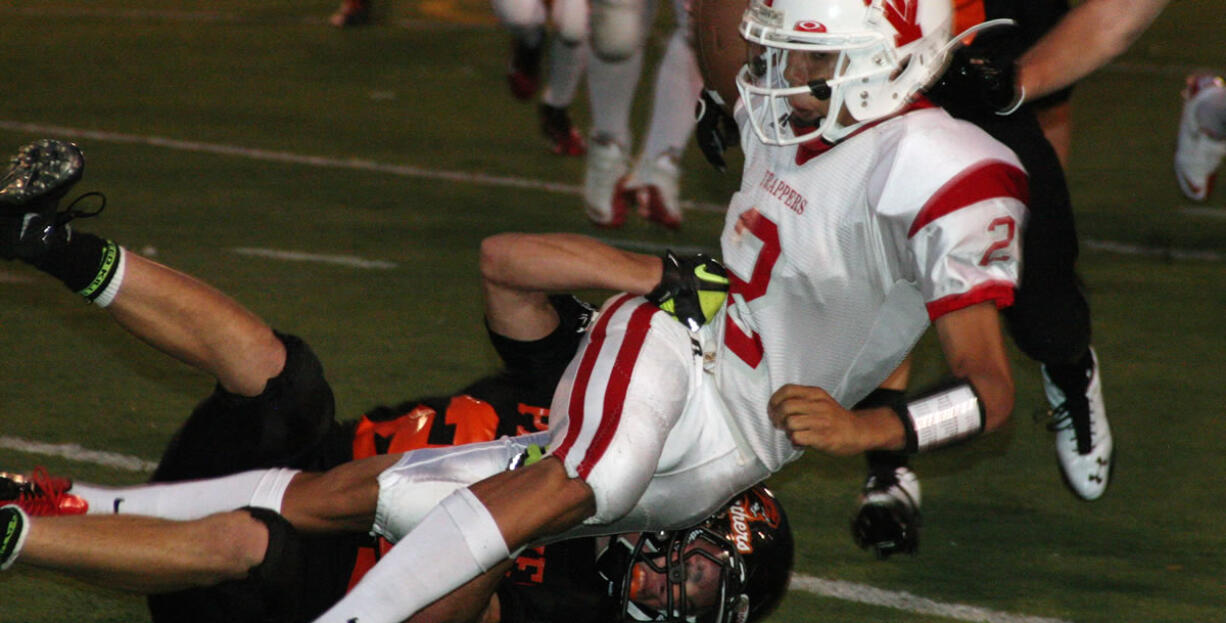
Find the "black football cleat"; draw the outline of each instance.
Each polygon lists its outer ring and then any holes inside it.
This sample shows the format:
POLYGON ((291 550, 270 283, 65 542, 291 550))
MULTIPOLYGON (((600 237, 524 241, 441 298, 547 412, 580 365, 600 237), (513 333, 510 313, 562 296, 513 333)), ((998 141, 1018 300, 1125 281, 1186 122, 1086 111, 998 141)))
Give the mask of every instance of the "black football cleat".
POLYGON ((101 209, 91 212, 68 210, 58 211, 60 201, 83 175, 84 159, 80 149, 72 143, 49 139, 42 139, 21 147, 11 160, 9 168, 0 181, 0 257, 7 259, 22 258, 27 259, 39 257, 50 249, 64 245, 71 238, 71 230, 68 224, 73 218, 97 214, 101 209))
POLYGON ((852 521, 852 532, 855 543, 863 549, 871 550, 879 560, 884 560, 896 553, 914 554, 917 550, 919 529, 921 525, 920 502, 920 487, 916 475, 906 467, 898 467, 894 470, 870 473, 864 485, 857 514, 852 521))

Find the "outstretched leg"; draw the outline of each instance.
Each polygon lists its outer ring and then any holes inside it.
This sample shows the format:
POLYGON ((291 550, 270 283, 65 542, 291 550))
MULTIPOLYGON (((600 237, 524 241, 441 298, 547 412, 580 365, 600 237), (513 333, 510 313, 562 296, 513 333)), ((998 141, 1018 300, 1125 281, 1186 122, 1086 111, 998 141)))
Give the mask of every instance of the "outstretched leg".
POLYGON ((83 175, 84 157, 74 144, 46 139, 24 146, 14 158, 0 185, 0 257, 19 259, 62 281, 68 288, 109 311, 116 321, 132 334, 160 350, 214 376, 226 390, 246 397, 260 394, 266 381, 279 373, 285 361, 285 348, 265 323, 227 296, 195 279, 130 252, 114 242, 88 233, 73 231, 69 222, 75 218, 97 214, 74 209, 59 210, 59 202, 83 175))

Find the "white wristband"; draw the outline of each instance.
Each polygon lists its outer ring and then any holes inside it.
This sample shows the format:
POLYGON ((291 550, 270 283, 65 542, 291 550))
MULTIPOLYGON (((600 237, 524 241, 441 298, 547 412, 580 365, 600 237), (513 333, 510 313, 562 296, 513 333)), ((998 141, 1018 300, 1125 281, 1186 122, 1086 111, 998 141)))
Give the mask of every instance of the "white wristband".
POLYGON ((907 449, 911 452, 921 452, 950 444, 980 434, 984 429, 985 417, 981 402, 971 386, 965 382, 952 388, 907 403, 904 413, 900 413, 904 420, 904 426, 907 430, 907 449))

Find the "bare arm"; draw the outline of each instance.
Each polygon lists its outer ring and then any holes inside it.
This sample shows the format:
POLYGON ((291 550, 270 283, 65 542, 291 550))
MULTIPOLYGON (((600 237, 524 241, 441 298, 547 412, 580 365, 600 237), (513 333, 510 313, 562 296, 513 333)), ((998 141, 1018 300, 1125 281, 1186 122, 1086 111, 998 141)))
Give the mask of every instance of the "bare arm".
POLYGON ((1074 8, 1050 31, 1037 42, 1019 59, 1016 79, 1019 94, 1024 87, 1026 101, 1031 101, 1066 87, 1105 65, 1130 47, 1168 4, 1170 0, 1087 0, 1074 8))
POLYGON ((482 242, 480 262, 486 303, 486 314, 491 330, 514 339, 529 340, 542 338, 556 326, 557 317, 547 300, 547 293, 579 289, 601 289, 646 294, 661 280, 662 263, 659 257, 620 250, 588 237, 574 234, 523 234, 507 233, 489 237, 482 242))
POLYGON ((954 377, 966 380, 972 385, 982 401, 985 413, 984 433, 993 431, 1005 423, 1012 412, 1014 397, 1014 387, 1004 345, 999 314, 993 302, 985 302, 943 315, 933 323, 951 373, 954 377))
MULTIPOLYGON (((848 456, 871 450, 903 450, 906 446, 906 432, 892 408, 884 407, 852 411, 843 407, 822 388, 798 385, 784 385, 769 400, 768 411, 775 426, 786 432, 793 443, 836 456, 848 456)), ((984 302, 942 316, 933 322, 952 375, 971 383, 982 401, 985 414, 984 433, 999 428, 1008 418, 1013 406, 1013 383, 1005 352, 998 313, 993 302, 984 302)))

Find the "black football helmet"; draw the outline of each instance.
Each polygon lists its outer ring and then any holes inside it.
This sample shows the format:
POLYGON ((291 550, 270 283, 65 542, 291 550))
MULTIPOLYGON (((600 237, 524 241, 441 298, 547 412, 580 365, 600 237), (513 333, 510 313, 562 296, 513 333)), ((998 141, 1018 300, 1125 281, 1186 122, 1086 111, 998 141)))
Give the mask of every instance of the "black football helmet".
POLYGON ((792 566, 794 545, 788 521, 780 503, 766 487, 758 485, 745 491, 698 525, 688 529, 640 534, 638 540, 616 536, 597 561, 599 573, 609 582, 609 595, 620 600, 622 621, 650 621, 674 623, 752 623, 762 619, 776 607, 786 592, 792 566), (687 564, 695 557, 703 557, 715 563, 720 570, 718 597, 713 606, 694 608, 686 589, 687 564), (639 564, 666 577, 667 603, 663 609, 649 607, 632 599, 635 565, 639 564), (708 545, 696 545, 701 540, 708 545))

